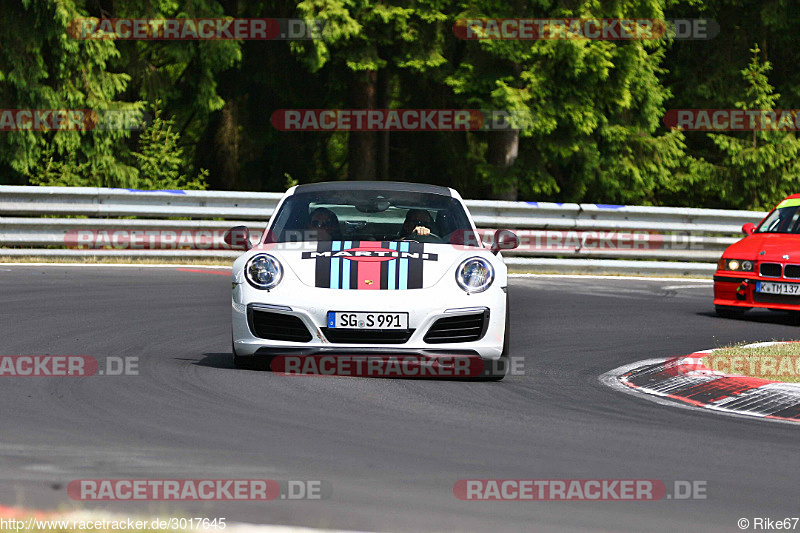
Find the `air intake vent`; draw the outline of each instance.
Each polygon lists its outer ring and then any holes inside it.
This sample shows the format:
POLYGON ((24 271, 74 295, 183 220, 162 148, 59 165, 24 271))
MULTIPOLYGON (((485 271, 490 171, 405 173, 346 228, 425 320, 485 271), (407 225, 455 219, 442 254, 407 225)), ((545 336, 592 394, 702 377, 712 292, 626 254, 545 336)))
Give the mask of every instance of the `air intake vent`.
POLYGON ((476 341, 483 337, 488 326, 489 316, 489 309, 479 313, 442 318, 438 319, 429 329, 424 338, 425 342, 431 344, 448 343, 471 342, 476 341))
POLYGON ((782 269, 781 264, 777 263, 761 263, 760 268, 760 272, 761 276, 768 277, 781 277, 782 269))
POLYGON ((311 340, 312 336, 301 319, 297 316, 262 310, 255 308, 249 308, 249 318, 250 328, 254 336, 264 339, 297 342, 307 342, 311 340))
POLYGON ((796 279, 800 278, 800 265, 795 265, 791 264, 784 267, 784 277, 789 278, 796 279))
POLYGON ((376 330, 362 329, 330 328, 321 328, 325 336, 331 343, 354 344, 402 344, 408 341, 415 329, 390 329, 376 330))

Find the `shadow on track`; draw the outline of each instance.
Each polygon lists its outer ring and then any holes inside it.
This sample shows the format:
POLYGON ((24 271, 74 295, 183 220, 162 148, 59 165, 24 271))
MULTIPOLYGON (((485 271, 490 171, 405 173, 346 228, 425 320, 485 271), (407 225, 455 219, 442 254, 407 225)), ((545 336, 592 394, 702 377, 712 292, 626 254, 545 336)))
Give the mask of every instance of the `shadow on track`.
POLYGON ((223 353, 204 353, 202 359, 193 363, 199 366, 203 366, 221 369, 242 370, 269 371, 270 358, 264 357, 259 357, 254 359, 251 364, 240 369, 235 366, 233 362, 233 356, 231 352, 223 353))
POLYGON ((229 351, 228 353, 202 353, 203 358, 200 360, 192 363, 196 365, 222 369, 235 369, 232 359, 232 355, 229 351))
MULTIPOLYGON (((274 357, 258 356, 247 362, 246 366, 236 367, 233 362, 232 352, 226 353, 202 353, 202 359, 193 362, 194 365, 220 369, 277 373, 283 373, 280 366, 277 371, 270 367, 274 357)), ((464 376, 440 375, 360 375, 356 374, 350 375, 345 374, 337 375, 325 375, 325 377, 357 377, 367 379, 399 379, 406 380, 472 382, 498 381, 491 373, 495 368, 488 366, 484 368, 482 361, 480 369, 480 373, 464 376)), ((313 373, 298 373, 298 375, 315 376, 320 375, 313 373)))
POLYGON ((800 325, 800 313, 796 312, 773 311, 765 310, 752 310, 739 317, 720 317, 714 311, 700 312, 696 313, 697 316, 711 317, 723 321, 730 321, 731 323, 740 322, 753 322, 766 324, 770 324, 794 326, 800 325))

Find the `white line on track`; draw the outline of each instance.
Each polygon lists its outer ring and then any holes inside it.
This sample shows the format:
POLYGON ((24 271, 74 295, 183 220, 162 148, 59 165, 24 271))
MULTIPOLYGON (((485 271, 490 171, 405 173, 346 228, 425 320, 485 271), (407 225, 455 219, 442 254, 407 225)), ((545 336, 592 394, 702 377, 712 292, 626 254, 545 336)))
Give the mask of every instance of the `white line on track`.
POLYGON ((360 532, 341 530, 317 529, 304 527, 273 525, 256 525, 240 523, 232 523, 229 529, 231 533, 366 533, 360 532))
POLYGON ((101 263, 0 263, 4 266, 55 266, 100 267, 115 267, 138 268, 195 268, 218 269, 231 269, 232 265, 207 265, 185 264, 129 264, 125 263, 119 264, 111 263, 107 264, 101 263))
MULTIPOLYGON (((582 279, 616 279, 650 281, 680 281, 686 283, 713 283, 712 279, 696 278, 685 278, 617 275, 573 274, 548 274, 526 273, 508 273, 509 278, 534 278, 538 277, 547 278, 582 279)), ((9 262, 0 264, 4 266, 63 266, 86 267, 115 267, 138 268, 162 268, 189 267, 214 269, 221 268, 232 268, 231 265, 176 264, 147 264, 125 263, 104 263, 44 262, 9 262)))
POLYGON ((524 273, 509 273, 508 278, 537 278, 535 277, 550 278, 581 279, 616 279, 629 280, 652 281, 669 281, 673 282, 678 281, 688 283, 711 284, 714 280, 699 278, 681 278, 637 276, 632 276, 598 275, 566 274, 546 274, 524 273))
MULTIPOLYGON (((554 274, 516 273, 509 273, 508 278, 553 278, 576 279, 598 279, 621 280, 656 281, 675 281, 679 280, 683 283, 708 284, 713 283, 712 279, 692 278, 682 278, 612 275, 554 274)), ((150 264, 106 263, 30 263, 18 262, 16 263, 0 263, 4 266, 52 266, 91 267, 112 267, 135 268, 184 268, 231 269, 232 265, 208 265, 186 264, 150 264)), ((667 286, 666 289, 695 287, 694 286, 667 286)))

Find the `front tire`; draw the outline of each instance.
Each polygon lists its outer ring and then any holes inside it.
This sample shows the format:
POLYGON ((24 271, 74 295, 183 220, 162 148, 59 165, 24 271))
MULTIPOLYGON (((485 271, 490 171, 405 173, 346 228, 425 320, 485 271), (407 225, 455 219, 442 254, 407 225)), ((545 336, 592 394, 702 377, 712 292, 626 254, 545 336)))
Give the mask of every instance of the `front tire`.
POLYGON ((231 348, 233 365, 238 369, 244 369, 248 368, 248 361, 244 358, 236 354, 235 344, 232 338, 231 348))
POLYGON ((488 369, 484 367, 484 381, 499 381, 503 380, 507 372, 509 364, 510 329, 510 313, 509 300, 507 295, 506 300, 505 327, 503 347, 500 358, 497 360, 484 361, 485 365, 490 365, 488 369))

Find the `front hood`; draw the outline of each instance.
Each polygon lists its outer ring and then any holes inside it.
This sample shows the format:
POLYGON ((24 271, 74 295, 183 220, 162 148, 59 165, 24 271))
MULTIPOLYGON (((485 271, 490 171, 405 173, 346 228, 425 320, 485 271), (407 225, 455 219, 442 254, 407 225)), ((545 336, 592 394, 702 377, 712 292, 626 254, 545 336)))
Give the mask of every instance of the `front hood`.
POLYGON ((788 260, 782 257, 788 255, 790 261, 800 261, 800 234, 755 233, 730 246, 723 255, 727 258, 735 258, 744 260, 773 261, 784 262, 788 260))
POLYGON ((262 245, 253 250, 273 254, 281 261, 285 269, 290 269, 303 284, 313 287, 336 289, 380 290, 401 290, 426 288, 434 285, 463 258, 479 255, 491 260, 492 254, 486 249, 440 244, 382 241, 336 241, 313 243, 283 243, 262 245))

